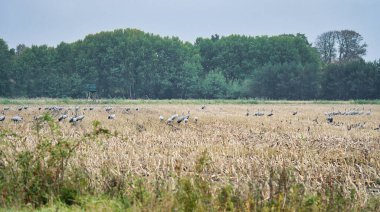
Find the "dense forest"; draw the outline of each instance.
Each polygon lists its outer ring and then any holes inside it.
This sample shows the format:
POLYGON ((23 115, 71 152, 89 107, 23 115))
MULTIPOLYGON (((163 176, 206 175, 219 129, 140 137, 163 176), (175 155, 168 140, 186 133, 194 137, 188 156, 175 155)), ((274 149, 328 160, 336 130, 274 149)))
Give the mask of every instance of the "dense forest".
POLYGON ((10 49, 4 40, 0 38, 0 97, 23 97, 84 98, 88 84, 95 84, 100 98, 150 98, 154 99, 187 98, 255 98, 300 100, 307 99, 373 99, 380 98, 380 61, 366 62, 362 59, 367 47, 359 33, 350 30, 334 31, 323 33, 317 39, 314 46, 303 34, 287 34, 275 36, 253 36, 233 35, 222 37, 214 35, 209 38, 198 38, 194 44, 182 41, 176 37, 163 37, 134 29, 121 29, 110 32, 103 32, 87 36, 82 40, 71 43, 61 43, 54 48, 45 45, 28 47, 22 44, 18 45, 16 49, 10 49))

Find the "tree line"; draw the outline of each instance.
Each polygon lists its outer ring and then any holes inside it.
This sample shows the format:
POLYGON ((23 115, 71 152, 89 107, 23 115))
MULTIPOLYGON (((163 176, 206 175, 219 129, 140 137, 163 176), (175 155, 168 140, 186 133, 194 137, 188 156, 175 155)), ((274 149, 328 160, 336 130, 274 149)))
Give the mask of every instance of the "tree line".
POLYGON ((134 29, 121 29, 91 35, 72 43, 61 43, 55 47, 33 45, 29 47, 22 44, 11 50, 4 40, 0 38, 0 97, 47 97, 60 98, 64 97, 85 98, 86 85, 95 83, 99 97, 106 98, 148 98, 159 99, 182 98, 257 98, 280 99, 370 99, 380 98, 380 61, 366 62, 362 59, 366 46, 360 34, 349 30, 327 32, 320 35, 313 46, 303 34, 287 34, 275 36, 255 36, 233 35, 222 37, 213 34, 210 38, 198 38, 194 44, 182 41, 176 37, 163 37, 134 29))

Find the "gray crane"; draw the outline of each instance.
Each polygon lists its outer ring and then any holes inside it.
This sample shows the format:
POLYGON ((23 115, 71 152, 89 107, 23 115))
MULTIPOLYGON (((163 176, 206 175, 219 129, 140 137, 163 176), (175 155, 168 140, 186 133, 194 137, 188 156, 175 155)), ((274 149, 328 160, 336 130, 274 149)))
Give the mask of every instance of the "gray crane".
POLYGON ((178 116, 177 123, 179 124, 186 119, 189 119, 190 115, 190 111, 188 111, 188 115, 185 116, 183 115, 179 117, 178 116))
POLYGON ((172 124, 172 123, 178 116, 178 114, 175 114, 173 115, 167 119, 167 124, 172 124))
POLYGON ((11 120, 15 123, 22 121, 23 119, 21 116, 17 115, 11 118, 11 120))
POLYGON ((81 121, 86 117, 83 115, 78 116, 76 117, 77 121, 81 121))
POLYGON ((379 125, 376 129, 375 127, 374 130, 380 131, 380 123, 379 125))
POLYGON ((116 115, 117 114, 109 114, 108 117, 108 119, 115 119, 116 115))
POLYGON ((333 121, 333 117, 332 116, 328 116, 326 119, 329 124, 331 124, 333 121))
POLYGON ((258 110, 254 115, 257 116, 263 116, 264 114, 264 112, 260 112, 259 109, 258 110))
POLYGON ((3 111, 2 114, 0 117, 0 121, 3 122, 5 119, 5 115, 3 111))
POLYGON ((37 115, 39 116, 34 116, 33 118, 34 120, 38 120, 42 121, 43 119, 43 115, 37 115))
POLYGON ((58 119, 59 123, 60 122, 67 118, 67 114, 62 114, 58 119))
POLYGON ((77 116, 77 113, 76 115, 70 118, 69 122, 71 123, 75 123, 79 121, 81 121, 86 117, 83 115, 77 116))
POLYGON ((270 116, 268 117, 273 116, 273 108, 271 111, 267 116, 270 116))
POLYGON ((160 122, 161 122, 165 119, 164 118, 161 114, 159 117, 160 122))
POLYGON ((77 122, 77 118, 74 116, 75 117, 71 117, 69 121, 71 123, 76 123, 77 122))

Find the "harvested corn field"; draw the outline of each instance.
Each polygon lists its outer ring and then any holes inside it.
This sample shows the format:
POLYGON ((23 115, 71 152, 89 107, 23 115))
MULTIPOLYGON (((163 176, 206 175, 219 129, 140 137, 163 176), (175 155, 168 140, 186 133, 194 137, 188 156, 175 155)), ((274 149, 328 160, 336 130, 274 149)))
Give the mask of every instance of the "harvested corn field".
POLYGON ((258 210, 274 208, 308 210, 329 209, 373 209, 379 205, 380 181, 380 105, 374 105, 322 104, 259 104, 255 105, 227 104, 200 105, 196 104, 146 104, 142 105, 72 105, 58 106, 36 105, 27 107, 16 105, 2 106, 4 120, 0 122, 2 181, 0 188, 3 193, 1 203, 3 207, 15 200, 19 205, 30 203, 37 206, 58 200, 74 206, 83 201, 77 196, 106 194, 113 198, 127 197, 129 204, 122 206, 140 210, 158 208, 165 210, 179 209, 186 210, 199 210, 209 207, 219 210, 228 210, 228 206, 240 210, 258 210), (62 187, 73 193, 69 200, 61 196, 62 187), (47 197, 38 197, 33 189, 37 189, 37 193, 46 192, 47 197), (10 182, 21 184, 31 190, 24 190, 10 182), (16 201, 11 191, 19 197, 16 201), (23 119, 15 120, 16 115, 23 119))

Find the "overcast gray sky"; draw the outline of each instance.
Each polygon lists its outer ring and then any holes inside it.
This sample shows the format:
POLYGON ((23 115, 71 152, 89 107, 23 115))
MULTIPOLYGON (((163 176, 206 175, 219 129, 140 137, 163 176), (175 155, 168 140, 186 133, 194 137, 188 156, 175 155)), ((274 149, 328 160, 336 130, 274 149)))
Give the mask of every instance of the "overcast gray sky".
POLYGON ((50 46, 55 46, 61 42, 72 42, 83 38, 89 34, 121 28, 135 28, 148 32, 165 36, 176 36, 183 40, 193 42, 198 37, 209 37, 213 34, 225 35, 236 34, 253 35, 275 35, 287 33, 304 33, 313 44, 319 34, 331 30, 352 29, 361 34, 368 45, 366 60, 380 59, 380 0, 242 0, 233 0, 229 1, 217 0, 66 0, 0 0, 0 37, 6 41, 10 48, 15 48, 18 44, 22 43, 28 46, 46 44, 50 46))

